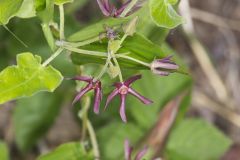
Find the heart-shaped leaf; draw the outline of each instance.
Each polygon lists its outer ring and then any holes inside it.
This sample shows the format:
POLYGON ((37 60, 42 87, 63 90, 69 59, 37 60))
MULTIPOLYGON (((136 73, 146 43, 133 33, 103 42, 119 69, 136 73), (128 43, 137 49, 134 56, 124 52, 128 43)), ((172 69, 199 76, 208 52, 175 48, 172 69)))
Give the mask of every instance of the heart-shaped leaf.
POLYGON ((0 25, 3 24, 7 24, 10 18, 14 17, 16 13, 17 13, 20 8, 22 4, 23 0, 1 0, 0 3, 0 25))
POLYGON ((40 91, 48 91, 52 92, 58 87, 61 82, 63 78, 60 72, 50 66, 44 68, 41 64, 41 57, 36 55, 35 56, 31 53, 23 53, 17 55, 17 65, 15 66, 10 66, 4 69, 0 74, 0 104, 4 103, 10 100, 22 97, 29 96, 30 96, 40 91))

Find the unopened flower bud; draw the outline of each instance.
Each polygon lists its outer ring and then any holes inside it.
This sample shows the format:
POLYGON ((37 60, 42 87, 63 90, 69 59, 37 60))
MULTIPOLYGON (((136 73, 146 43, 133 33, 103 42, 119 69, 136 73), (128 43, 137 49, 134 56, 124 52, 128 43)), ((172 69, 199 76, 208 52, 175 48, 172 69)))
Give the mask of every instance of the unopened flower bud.
POLYGON ((123 30, 125 34, 129 36, 134 36, 132 35, 136 32, 137 20, 138 22, 138 17, 133 18, 129 23, 127 23, 124 27, 123 25, 123 30))
POLYGON ((168 56, 168 57, 162 59, 158 59, 154 60, 151 64, 151 69, 153 73, 159 75, 163 76, 167 76, 171 73, 176 71, 180 68, 179 67, 176 63, 171 60, 172 56, 168 56))

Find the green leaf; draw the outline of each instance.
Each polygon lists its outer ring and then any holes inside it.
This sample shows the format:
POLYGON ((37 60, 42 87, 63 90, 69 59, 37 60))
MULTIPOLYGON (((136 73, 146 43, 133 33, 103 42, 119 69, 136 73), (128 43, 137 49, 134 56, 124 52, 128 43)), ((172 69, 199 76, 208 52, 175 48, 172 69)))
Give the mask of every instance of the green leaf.
POLYGON ((69 41, 82 41, 98 36, 103 32, 105 32, 105 30, 104 26, 113 27, 117 27, 119 28, 121 24, 128 22, 128 20, 131 18, 127 17, 129 18, 108 18, 103 20, 99 22, 82 29, 78 32, 75 33, 68 38, 69 41))
POLYGON ((0 159, 3 160, 9 160, 9 154, 8 149, 6 144, 0 141, 0 159))
POLYGON ((83 146, 82 144, 75 142, 77 143, 71 142, 73 143, 66 143, 61 145, 53 151, 45 155, 40 156, 37 160, 93 160, 94 158, 92 152, 85 152, 82 146, 83 146))
POLYGON ((202 120, 198 119, 187 119, 183 121, 173 130, 171 135, 170 135, 166 150, 167 150, 167 156, 169 160, 218 160, 227 150, 231 144, 231 140, 224 135, 218 130, 213 126, 202 120))
POLYGON ((72 3, 74 1, 72 0, 54 0, 54 3, 57 5, 61 5, 67 3, 72 3))
POLYGON ((7 24, 10 18, 14 17, 16 13, 17 13, 20 8, 22 4, 23 0, 1 0, 0 3, 0 24, 7 24))
MULTIPOLYGON (((122 47, 118 52, 119 53, 128 53, 127 55, 134 58, 142 61, 147 63, 151 63, 155 58, 162 58, 166 56, 166 54, 162 51, 161 47, 153 43, 140 34, 134 34, 134 36, 130 37, 129 37, 123 42, 122 47)), ((89 55, 85 55, 78 53, 73 53, 71 56, 73 63, 80 65, 90 63, 94 63, 105 64, 105 59, 103 59, 104 57, 93 56, 89 55)), ((119 60, 120 65, 125 68, 138 69, 148 69, 148 67, 142 65, 132 61, 121 58, 118 58, 119 60)), ((87 46, 81 47, 82 49, 99 51, 107 53, 107 42, 104 42, 100 43, 95 43, 87 46)))
POLYGON ((26 151, 32 147, 34 145, 35 145, 39 138, 41 138, 47 131, 54 121, 59 112, 62 100, 62 97, 57 94, 44 93, 40 93, 40 94, 35 95, 32 97, 24 99, 17 101, 17 103, 13 116, 14 129, 16 138, 16 142, 18 146, 22 151, 26 151))
POLYGON ((21 7, 17 13, 16 17, 17 16, 21 18, 28 18, 36 16, 36 14, 34 4, 34 0, 24 0, 21 7))
POLYGON ((30 53, 23 53, 17 55, 17 65, 15 66, 10 66, 4 69, 0 74, 0 104, 4 103, 10 100, 18 98, 27 96, 31 96, 36 93, 40 91, 48 91, 53 92, 60 84, 63 78, 60 72, 50 66, 46 67, 41 66, 41 57, 30 53))
POLYGON ((179 25, 183 23, 184 23, 184 19, 180 16, 177 13, 174 9, 172 5, 176 4, 177 2, 177 0, 150 0, 149 7, 150 5, 150 13, 153 20, 159 27, 169 28, 170 29, 174 28, 179 25))
POLYGON ((126 139, 130 139, 132 143, 137 142, 139 137, 141 137, 142 136, 144 132, 142 132, 140 128, 133 123, 129 122, 127 124, 123 124, 125 123, 118 121, 120 122, 114 122, 108 125, 101 129, 97 132, 98 140, 100 145, 100 149, 102 154, 103 159, 123 159, 124 141, 126 139))

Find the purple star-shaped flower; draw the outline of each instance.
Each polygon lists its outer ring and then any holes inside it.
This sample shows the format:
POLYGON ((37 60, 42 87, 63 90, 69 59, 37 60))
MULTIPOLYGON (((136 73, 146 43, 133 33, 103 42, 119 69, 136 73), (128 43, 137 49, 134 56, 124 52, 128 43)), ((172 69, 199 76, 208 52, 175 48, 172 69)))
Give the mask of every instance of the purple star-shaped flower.
POLYGON ((91 90, 94 90, 94 100, 95 98, 94 105, 94 111, 97 115, 99 113, 100 103, 102 99, 102 93, 101 82, 99 80, 95 81, 94 80, 93 78, 84 76, 78 76, 71 79, 75 80, 82 81, 89 83, 85 86, 87 87, 82 88, 76 96, 74 100, 73 99, 73 104, 74 104, 79 100, 81 99, 83 95, 84 95, 91 90))
POLYGON ((141 95, 132 88, 130 86, 132 83, 141 78, 141 75, 138 75, 131 77, 124 82, 118 82, 113 85, 117 88, 115 89, 114 89, 112 93, 108 96, 107 101, 105 106, 105 110, 106 109, 111 100, 117 95, 120 95, 121 102, 120 111, 120 115, 123 122, 127 122, 127 119, 125 113, 125 103, 127 94, 129 94, 129 93, 139 99, 142 103, 146 104, 150 104, 154 102, 150 100, 141 95))
POLYGON ((166 57, 162 59, 158 59, 154 60, 151 64, 151 69, 153 73, 159 75, 164 76, 168 76, 170 73, 175 71, 179 69, 179 67, 176 63, 172 61, 172 56, 167 56, 169 57, 166 57))
MULTIPOLYGON (((97 0, 97 2, 102 12, 105 16, 112 17, 119 17, 126 7, 130 4, 132 0, 128 0, 124 3, 122 5, 119 9, 111 3, 110 4, 110 0, 97 0)), ((147 0, 143 0, 141 1, 140 1, 134 5, 132 9, 131 9, 127 15, 128 16, 132 14, 142 7, 143 2, 147 0)))
MULTIPOLYGON (((133 147, 131 146, 130 145, 128 140, 125 140, 125 160, 132 160, 132 155, 133 147)), ((135 160, 141 160, 146 153, 147 151, 147 147, 143 147, 145 148, 143 149, 137 153, 137 154, 134 159, 135 160)))

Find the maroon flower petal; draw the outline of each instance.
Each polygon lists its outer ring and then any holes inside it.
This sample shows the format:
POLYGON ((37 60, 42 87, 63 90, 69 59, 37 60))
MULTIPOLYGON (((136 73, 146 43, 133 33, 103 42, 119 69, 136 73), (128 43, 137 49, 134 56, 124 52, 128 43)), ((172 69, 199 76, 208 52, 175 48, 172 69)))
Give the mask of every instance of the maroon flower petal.
POLYGON ((128 140, 125 140, 125 148, 124 146, 125 152, 125 160, 131 160, 131 155, 133 150, 132 146, 131 148, 128 140))
POLYGON ((141 160, 146 153, 147 151, 147 147, 144 147, 144 149, 137 153, 136 158, 135 156, 135 160, 141 160))
POLYGON ((92 85, 88 84, 87 86, 80 91, 74 99, 72 103, 73 104, 74 104, 79 100, 83 97, 82 96, 92 89, 92 85))
POLYGON ((111 102, 113 98, 119 93, 118 90, 119 89, 114 89, 110 95, 108 96, 106 104, 104 109, 105 111, 108 106, 110 102, 110 100, 111 102))
POLYGON ((127 121, 127 120, 125 112, 125 107, 126 95, 120 95, 121 101, 120 112, 119 110, 122 121, 126 123, 127 121))
POLYGON ((129 93, 136 97, 142 102, 145 104, 150 104, 154 102, 141 95, 133 89, 131 88, 129 88, 129 93))
POLYGON ((102 12, 105 16, 110 16, 111 15, 110 10, 111 10, 110 7, 109 0, 97 0, 97 2, 102 12))
POLYGON ((121 15, 121 14, 124 10, 129 4, 132 0, 129 0, 121 6, 116 12, 115 16, 117 17, 121 15))
POLYGON ((85 76, 77 76, 73 78, 72 79, 72 80, 76 80, 80 81, 91 82, 92 80, 92 78, 85 76))
POLYGON ((167 76, 171 73, 167 71, 162 71, 154 69, 152 72, 155 74, 162 76, 167 76))
POLYGON ((133 76, 128 79, 124 82, 124 85, 128 86, 132 83, 139 79, 141 79, 142 76, 140 75, 136 75, 134 76, 133 76))
POLYGON ((94 112, 97 114, 99 114, 100 103, 102 98, 102 92, 100 87, 98 87, 95 89, 94 96, 94 100, 95 98, 94 103, 94 112))

